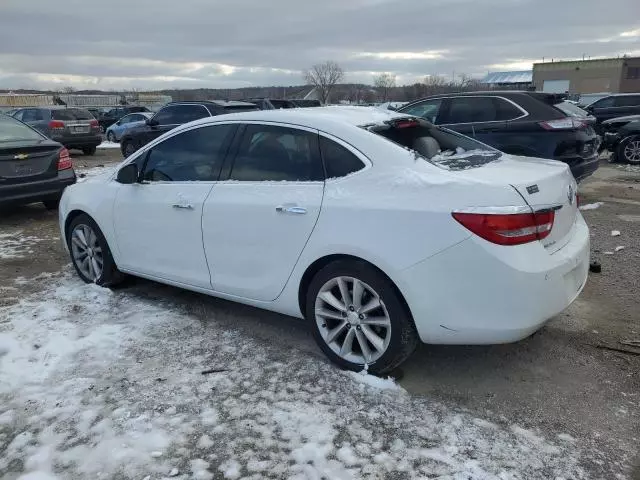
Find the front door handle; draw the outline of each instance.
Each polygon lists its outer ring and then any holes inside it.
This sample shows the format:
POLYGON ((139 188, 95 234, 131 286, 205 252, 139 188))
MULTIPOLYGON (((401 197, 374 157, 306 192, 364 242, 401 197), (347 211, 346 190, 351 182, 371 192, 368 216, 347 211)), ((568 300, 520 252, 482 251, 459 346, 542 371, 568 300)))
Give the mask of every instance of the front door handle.
POLYGON ((295 206, 286 206, 282 205, 276 207, 276 211, 280 213, 297 214, 305 214, 307 213, 307 209, 303 207, 295 206))

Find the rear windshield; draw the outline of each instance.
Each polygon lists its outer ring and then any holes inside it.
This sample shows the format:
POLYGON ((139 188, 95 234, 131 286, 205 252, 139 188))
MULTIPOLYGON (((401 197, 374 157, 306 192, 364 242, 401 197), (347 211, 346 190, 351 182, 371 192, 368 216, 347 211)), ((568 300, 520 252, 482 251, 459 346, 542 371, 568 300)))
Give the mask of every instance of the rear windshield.
POLYGON ((88 110, 73 108, 67 108, 65 109, 52 110, 52 119, 57 120, 67 121, 78 120, 91 120, 95 118, 92 115, 88 110))
POLYGON ((378 126, 368 128, 373 132, 406 148, 413 150, 418 157, 424 159, 437 166, 447 170, 463 170, 479 167, 498 160, 501 156, 500 152, 490 147, 463 135, 435 126, 426 126, 417 122, 407 128, 406 121, 390 125, 378 126))
POLYGON ((0 143, 5 142, 12 142, 28 140, 41 140, 45 138, 41 134, 24 124, 13 118, 0 114, 0 143))

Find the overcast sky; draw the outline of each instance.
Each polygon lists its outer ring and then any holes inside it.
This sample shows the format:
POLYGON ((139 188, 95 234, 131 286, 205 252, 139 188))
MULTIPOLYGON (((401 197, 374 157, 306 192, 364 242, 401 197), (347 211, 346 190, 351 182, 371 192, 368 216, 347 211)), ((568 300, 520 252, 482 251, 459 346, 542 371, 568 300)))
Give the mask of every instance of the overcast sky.
POLYGON ((67 86, 102 89, 217 88, 302 84, 301 70, 326 59, 338 62, 346 72, 346 81, 371 83, 376 72, 394 72, 400 85, 431 74, 450 75, 464 73, 481 76, 490 71, 530 69, 532 63, 542 60, 621 55, 640 55, 640 0, 98 0, 0 0, 0 88, 61 88, 67 86))

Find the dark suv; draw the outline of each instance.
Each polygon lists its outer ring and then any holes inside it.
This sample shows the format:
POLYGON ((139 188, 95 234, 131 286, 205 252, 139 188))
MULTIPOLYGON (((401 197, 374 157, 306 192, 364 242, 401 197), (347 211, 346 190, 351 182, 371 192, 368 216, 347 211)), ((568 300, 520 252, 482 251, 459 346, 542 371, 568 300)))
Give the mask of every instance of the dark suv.
POLYGON ((146 144, 168 131, 182 124, 206 117, 224 114, 258 109, 256 105, 252 103, 233 101, 189 101, 187 102, 173 102, 166 105, 147 121, 145 125, 129 129, 122 137, 120 143, 123 155, 127 157, 146 144))
POLYGON ((150 110, 143 106, 122 106, 118 107, 115 107, 100 113, 97 117, 102 134, 105 132, 107 128, 126 115, 131 113, 150 112, 150 110))
POLYGON ((507 153, 525 156, 555 159, 568 164, 576 180, 580 180, 592 174, 598 167, 598 153, 599 139, 592 127, 582 120, 569 117, 556 105, 564 101, 564 96, 560 95, 520 91, 488 91, 437 95, 416 101, 402 107, 397 111, 421 117, 433 123, 467 135, 507 153))
POLYGON ((55 107, 35 107, 21 109, 14 113, 13 117, 31 126, 53 140, 60 143, 69 149, 81 149, 85 155, 93 155, 102 141, 98 122, 88 110, 79 108, 55 107))
POLYGON ((640 114, 640 92, 633 94, 612 94, 600 99, 585 107, 585 110, 595 117, 599 125, 604 121, 615 118, 620 117, 640 114))

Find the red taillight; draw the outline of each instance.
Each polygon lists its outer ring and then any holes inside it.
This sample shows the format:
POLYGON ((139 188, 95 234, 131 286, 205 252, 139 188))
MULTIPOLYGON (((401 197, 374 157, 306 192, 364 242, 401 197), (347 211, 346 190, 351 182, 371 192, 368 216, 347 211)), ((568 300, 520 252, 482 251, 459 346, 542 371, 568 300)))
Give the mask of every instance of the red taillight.
POLYGON ((546 130, 567 130, 578 129, 586 127, 586 123, 572 118, 567 117, 561 119, 539 122, 539 125, 546 130))
POLYGON ((97 128, 99 125, 98 121, 94 119, 90 121, 90 126, 93 128, 97 128))
POLYGON ((49 122, 49 128, 52 129, 64 129, 65 125, 63 121, 62 121, 53 120, 49 122))
POLYGON ((60 170, 58 171, 67 169, 72 168, 72 163, 69 152, 67 148, 63 148, 59 153, 59 157, 57 165, 57 169, 60 170))
POLYGON ((534 213, 503 214, 487 213, 471 213, 453 212, 453 217, 466 228, 487 241, 501 245, 517 245, 543 239, 549 235, 553 226, 555 215, 554 210, 545 210, 534 213))
POLYGON ((409 119, 405 119, 403 120, 399 120, 394 123, 394 126, 399 129, 406 128, 416 127, 419 126, 419 122, 417 120, 409 119))

